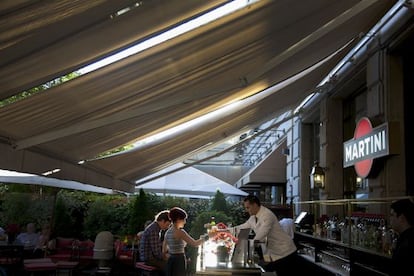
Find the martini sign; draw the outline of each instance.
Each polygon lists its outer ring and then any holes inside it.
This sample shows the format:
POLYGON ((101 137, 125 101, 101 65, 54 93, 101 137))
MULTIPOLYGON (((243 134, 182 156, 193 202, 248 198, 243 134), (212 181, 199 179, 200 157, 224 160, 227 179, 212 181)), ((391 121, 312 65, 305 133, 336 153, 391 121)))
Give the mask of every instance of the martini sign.
POLYGON ((369 119, 363 116, 358 122, 355 130, 353 139, 349 140, 344 143, 343 154, 344 158, 343 165, 344 168, 354 165, 357 175, 363 178, 367 177, 372 169, 373 159, 389 155, 389 132, 387 123, 381 125, 377 127, 373 128, 369 119))

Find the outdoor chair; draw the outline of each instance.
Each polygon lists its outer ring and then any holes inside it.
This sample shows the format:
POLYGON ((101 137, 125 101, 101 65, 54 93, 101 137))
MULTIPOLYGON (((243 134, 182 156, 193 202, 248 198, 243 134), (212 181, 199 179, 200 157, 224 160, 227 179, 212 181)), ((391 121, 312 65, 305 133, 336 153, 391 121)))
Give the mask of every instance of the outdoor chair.
POLYGON ((97 261, 97 269, 96 273, 105 274, 107 273, 110 274, 112 267, 114 256, 114 238, 112 233, 108 231, 103 231, 98 233, 95 239, 93 251, 93 259, 97 261))

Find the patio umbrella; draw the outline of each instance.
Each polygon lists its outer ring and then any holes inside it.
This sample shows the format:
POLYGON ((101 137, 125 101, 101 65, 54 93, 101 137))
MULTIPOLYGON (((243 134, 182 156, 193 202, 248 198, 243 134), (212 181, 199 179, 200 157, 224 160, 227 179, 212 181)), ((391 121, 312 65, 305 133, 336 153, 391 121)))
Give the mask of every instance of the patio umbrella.
MULTIPOLYGON (((158 178, 152 181, 136 186, 136 191, 142 189, 146 192, 152 192, 161 195, 169 195, 190 197, 197 198, 207 198, 212 197, 219 191, 227 196, 245 196, 249 194, 219 179, 201 171, 191 167, 189 167, 182 170, 158 178)), ((176 167, 181 166, 178 164, 158 173, 162 174, 169 170, 172 170, 176 167)))
POLYGON ((0 169, 0 182, 7 183, 27 184, 38 185, 77 190, 86 191, 107 194, 111 194, 115 192, 111 189, 104 188, 69 180, 64 180, 27 173, 23 173, 19 172, 0 169))

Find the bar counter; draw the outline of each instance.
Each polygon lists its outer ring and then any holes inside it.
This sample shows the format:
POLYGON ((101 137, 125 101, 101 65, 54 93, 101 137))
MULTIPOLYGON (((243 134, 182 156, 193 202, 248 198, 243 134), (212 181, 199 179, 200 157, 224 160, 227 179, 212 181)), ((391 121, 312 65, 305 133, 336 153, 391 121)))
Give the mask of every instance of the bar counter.
POLYGON ((201 268, 201 267, 197 265, 196 275, 232 275, 236 276, 251 275, 262 275, 263 269, 259 266, 255 264, 251 264, 247 265, 241 264, 229 263, 225 265, 209 266, 208 266, 201 268))
MULTIPOLYGON (((199 248, 197 260, 196 271, 195 275, 220 275, 232 275, 236 276, 253 275, 261 275, 264 271, 262 267, 257 264, 253 262, 248 261, 242 262, 231 262, 228 256, 225 262, 218 262, 216 253, 211 248, 205 248, 204 246, 200 246, 199 248)), ((231 254, 228 255, 231 256, 231 254)))
MULTIPOLYGON (((358 275, 376 275, 380 276, 387 275, 390 273, 389 269, 391 260, 390 256, 356 246, 343 243, 342 242, 319 237, 309 234, 299 232, 295 231, 295 241, 298 247, 299 256, 308 264, 308 271, 312 270, 309 264, 312 264, 314 268, 319 270, 319 272, 314 274, 320 275, 322 269, 325 273, 323 275, 347 276, 358 275)), ((307 265, 303 264, 304 268, 307 265)))

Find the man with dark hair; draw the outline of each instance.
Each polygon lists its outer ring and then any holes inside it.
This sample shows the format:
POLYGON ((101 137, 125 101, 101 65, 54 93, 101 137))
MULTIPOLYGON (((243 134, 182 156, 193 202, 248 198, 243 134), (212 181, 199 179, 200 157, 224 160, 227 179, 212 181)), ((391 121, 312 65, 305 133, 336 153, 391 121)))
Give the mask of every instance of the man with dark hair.
POLYGON ((167 260, 167 256, 162 252, 162 241, 160 237, 161 231, 168 229, 171 223, 169 216, 169 210, 159 212, 155 217, 155 220, 147 226, 141 236, 139 249, 140 255, 140 260, 144 261, 148 265, 157 267, 160 271, 165 273, 166 269, 167 260))
POLYGON ((297 265, 297 249, 291 237, 282 229, 276 216, 271 210, 264 206, 262 206, 258 197, 253 195, 248 195, 244 200, 244 205, 245 209, 250 215, 249 219, 244 223, 235 227, 235 230, 247 228, 251 228, 255 233, 254 240, 265 245, 263 249, 264 262, 263 267, 266 271, 276 271, 278 276, 289 275, 295 275, 295 268, 297 265))
POLYGON ((414 253, 414 203, 409 199, 401 199, 392 203, 390 207, 390 226, 398 235, 397 242, 392 257, 392 266, 390 271, 390 275, 396 275, 400 276, 405 275, 412 275, 412 264, 414 253))

